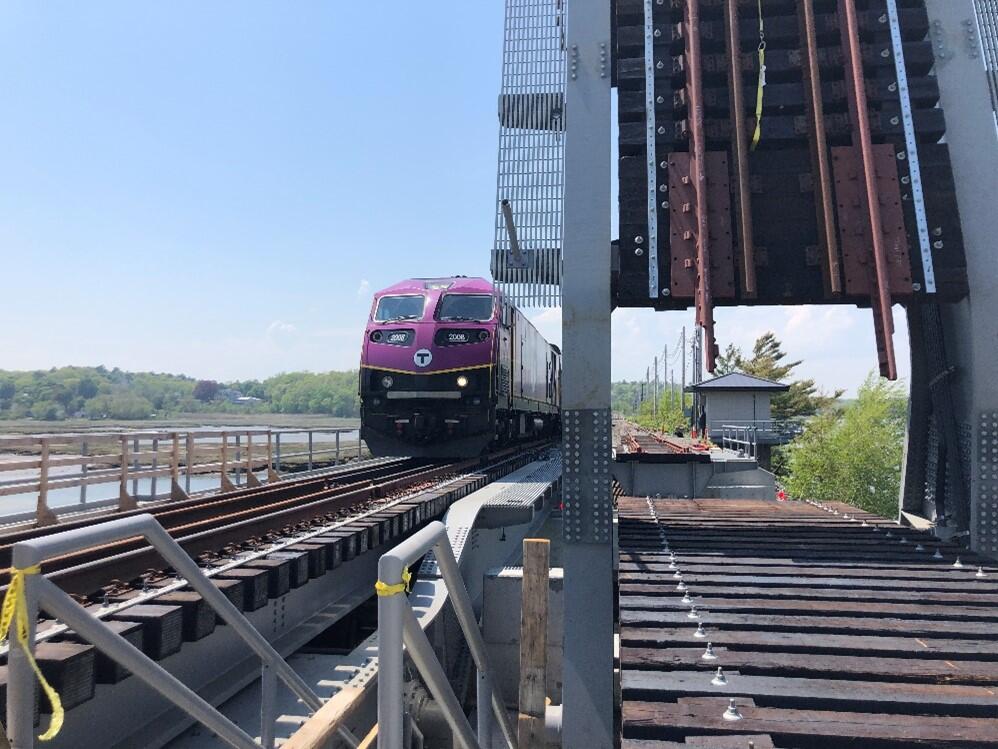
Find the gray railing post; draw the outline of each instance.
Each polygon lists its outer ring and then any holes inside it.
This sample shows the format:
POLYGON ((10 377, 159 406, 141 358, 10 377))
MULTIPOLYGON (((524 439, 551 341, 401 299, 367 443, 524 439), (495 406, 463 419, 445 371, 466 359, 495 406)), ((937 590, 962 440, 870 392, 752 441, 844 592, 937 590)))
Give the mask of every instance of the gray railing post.
MULTIPOLYGON (((12 618, 8 635, 10 646, 8 656, 7 723, 8 736, 12 749, 32 749, 34 742, 34 722, 35 690, 32 685, 35 677, 32 667, 26 655, 18 644, 17 617, 12 618)), ((28 637, 29 647, 33 648, 36 621, 38 614, 38 583, 41 575, 32 574, 24 576, 24 595, 28 624, 28 637)), ((15 567, 24 568, 32 565, 19 561, 15 545, 13 563, 15 567)))
POLYGON ((362 460, 363 455, 362 451, 363 445, 360 435, 360 431, 358 429, 358 450, 357 457, 358 461, 362 460))
POLYGON ((185 477, 185 491, 189 496, 191 489, 191 483, 193 460, 195 452, 194 435, 189 431, 186 436, 185 477))
POLYGON ((341 456, 340 453, 340 436, 341 434, 338 430, 335 434, 335 452, 334 465, 339 465, 341 456))
MULTIPOLYGON (((378 743, 386 749, 401 749, 403 736, 403 710, 402 699, 403 677, 403 610, 408 604, 403 595, 378 595, 378 679, 377 712, 379 730, 378 743)), ((403 564, 398 557, 387 554, 380 557, 378 569, 379 582, 389 586, 402 584, 403 564)))
POLYGON ((276 453, 276 460, 275 471, 281 471, 281 432, 277 432, 274 434, 276 453))
POLYGON ((235 437, 235 483, 238 487, 240 483, 241 463, 241 436, 237 433, 235 437))
MULTIPOLYGON (((139 448, 139 440, 136 436, 132 442, 132 452, 133 456, 132 463, 132 470, 136 473, 139 471, 140 463, 138 456, 139 448)), ((132 496, 136 498, 138 497, 138 478, 133 476, 132 483, 132 496)))
POLYGON ((308 460, 307 467, 310 472, 313 468, 313 433, 310 429, 307 433, 308 437, 308 460))
POLYGON ((151 499, 155 500, 157 495, 157 477, 156 472, 158 468, 158 454, 159 442, 158 438, 153 438, 152 443, 153 456, 151 465, 152 471, 150 493, 151 499))
POLYGON ((88 445, 85 439, 81 444, 81 456, 83 459, 81 467, 80 501, 81 505, 86 503, 87 489, 87 479, 89 467, 87 461, 88 445))

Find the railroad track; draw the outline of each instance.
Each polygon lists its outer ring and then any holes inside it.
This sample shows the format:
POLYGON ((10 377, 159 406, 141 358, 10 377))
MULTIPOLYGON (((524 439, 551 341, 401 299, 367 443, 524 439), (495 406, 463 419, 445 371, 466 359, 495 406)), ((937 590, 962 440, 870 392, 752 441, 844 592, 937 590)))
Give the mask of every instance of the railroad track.
MULTIPOLYGON (((525 449, 537 447, 540 442, 493 453, 486 457, 443 463, 429 463, 423 460, 405 459, 345 472, 328 477, 317 477, 252 488, 140 510, 79 520, 55 526, 18 531, 0 536, 0 566, 9 567, 13 545, 19 540, 49 534, 142 512, 152 513, 176 541, 193 557, 211 558, 226 550, 243 549, 271 541, 276 537, 342 518, 351 511, 399 492, 432 485, 450 476, 498 464, 525 449)), ((162 566, 159 555, 141 539, 137 538, 92 548, 48 560, 45 565, 45 574, 67 592, 84 595, 96 592, 112 580, 129 580, 162 566)), ((0 575, 0 584, 6 585, 10 575, 5 572, 0 575)))
POLYGON ((812 749, 831 747, 998 747, 998 565, 939 539, 841 504, 782 503, 760 500, 651 500, 623 496, 620 500, 620 554, 619 581, 623 749, 705 746, 812 749))

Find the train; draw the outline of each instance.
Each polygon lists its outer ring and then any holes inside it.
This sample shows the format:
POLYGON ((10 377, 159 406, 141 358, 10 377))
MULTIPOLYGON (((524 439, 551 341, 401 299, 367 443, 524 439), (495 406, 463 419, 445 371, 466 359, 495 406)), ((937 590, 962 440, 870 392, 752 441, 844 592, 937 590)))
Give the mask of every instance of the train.
POLYGON ((493 283, 483 278, 458 276, 442 278, 412 278, 375 292, 364 334, 360 366, 361 436, 373 455, 436 458, 476 457, 494 446, 511 444, 518 440, 556 434, 560 431, 561 351, 543 338, 526 316, 506 299, 493 283))

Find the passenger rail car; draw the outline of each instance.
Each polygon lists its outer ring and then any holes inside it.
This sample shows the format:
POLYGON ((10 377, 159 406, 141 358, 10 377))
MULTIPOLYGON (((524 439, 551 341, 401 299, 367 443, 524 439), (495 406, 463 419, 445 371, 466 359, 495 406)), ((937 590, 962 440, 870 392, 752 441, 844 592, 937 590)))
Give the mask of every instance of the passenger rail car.
POLYGON ((553 433, 560 428, 560 392, 561 354, 557 347, 548 343, 520 311, 508 303, 492 283, 480 278, 408 279, 375 294, 363 342, 360 370, 361 436, 373 454, 427 457, 467 457, 479 454, 491 445, 509 443, 519 438, 553 433))

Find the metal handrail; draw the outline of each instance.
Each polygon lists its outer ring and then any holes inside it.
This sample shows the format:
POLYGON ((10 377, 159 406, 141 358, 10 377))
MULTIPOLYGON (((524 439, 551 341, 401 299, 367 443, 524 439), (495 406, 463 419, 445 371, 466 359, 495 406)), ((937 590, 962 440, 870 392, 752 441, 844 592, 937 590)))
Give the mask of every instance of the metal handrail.
POLYGON ((436 520, 382 556, 379 561, 379 580, 388 587, 402 584, 404 570, 431 549, 451 598, 456 616, 467 641, 478 672, 478 734, 477 738, 435 654, 432 646, 414 614, 407 595, 380 595, 378 601, 378 652, 379 662, 377 708, 379 749, 403 749, 403 646, 426 682, 430 692, 441 707, 458 746, 464 749, 488 749, 492 726, 486 706, 489 702, 509 749, 516 749, 516 735, 506 712, 476 617, 444 524, 436 520))
MULTIPOLYGON (((230 745, 239 749, 272 749, 274 742, 276 679, 280 679, 314 712, 322 706, 321 700, 229 599, 202 572, 195 562, 169 535, 152 515, 144 514, 18 542, 13 549, 13 567, 27 569, 42 564, 46 559, 140 535, 161 553, 163 557, 261 659, 261 743, 256 741, 193 691, 90 613, 40 573, 24 576, 24 593, 29 625, 28 647, 33 651, 35 622, 40 607, 73 628, 77 633, 230 745)), ((34 745, 34 673, 27 657, 20 647, 12 647, 8 653, 9 679, 7 710, 7 726, 11 744, 19 749, 31 749, 34 745)), ((339 734, 352 748, 358 745, 356 738, 344 728, 339 734)), ((8 634, 12 643, 18 641, 15 620, 8 634)))

